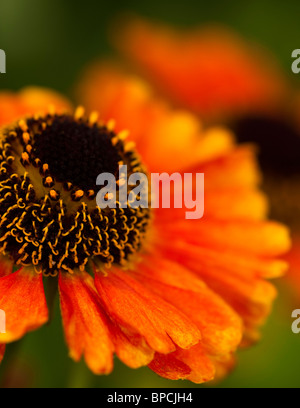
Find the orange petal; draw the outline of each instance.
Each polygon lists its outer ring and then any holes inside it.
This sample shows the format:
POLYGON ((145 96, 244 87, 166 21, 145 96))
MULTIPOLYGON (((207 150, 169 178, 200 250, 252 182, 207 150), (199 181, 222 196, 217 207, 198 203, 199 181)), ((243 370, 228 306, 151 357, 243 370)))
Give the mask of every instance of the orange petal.
POLYGON ((171 244, 164 240, 160 242, 160 247, 162 252, 161 256, 169 257, 175 261, 183 257, 193 259, 195 254, 197 254, 197 262, 203 267, 218 267, 223 269, 232 274, 239 276, 243 276, 253 278, 264 278, 268 279, 281 277, 288 271, 288 262, 271 258, 262 257, 246 254, 236 251, 233 249, 219 249, 209 248, 188 243, 180 239, 175 238, 171 244))
POLYGON ((214 358, 213 356, 212 360, 215 366, 216 372, 214 380, 216 381, 220 381, 229 374, 235 366, 236 360, 233 354, 229 354, 225 356, 220 358, 214 358))
POLYGON ((157 353, 154 360, 148 367, 161 376, 170 379, 186 379, 198 384, 212 380, 215 375, 215 368, 213 363, 203 349, 202 345, 200 343, 188 350, 178 350, 170 354, 165 356, 157 353))
POLYGON ((36 329, 48 321, 48 311, 43 286, 42 276, 35 273, 33 269, 27 268, 23 268, 16 272, 0 279, 0 309, 4 310, 6 314, 6 334, 0 334, 0 343, 8 343, 20 339, 25 333, 36 329))
POLYGON ((209 218, 211 217, 222 220, 234 219, 257 220, 263 220, 266 218, 268 210, 268 205, 266 196, 261 192, 257 190, 244 188, 230 189, 226 189, 206 190, 205 195, 205 217, 209 218))
POLYGON ((203 130, 201 124, 197 118, 188 112, 168 109, 160 119, 152 123, 149 129, 148 138, 147 148, 143 152, 143 159, 150 167, 153 172, 163 172, 165 171, 169 173, 188 168, 199 163, 204 163, 225 155, 229 153, 233 147, 234 137, 230 131, 221 127, 215 127, 207 130, 203 130))
POLYGON ((163 262, 153 260, 150 267, 150 260, 145 259, 144 265, 140 265, 139 270, 135 275, 142 283, 162 298, 186 314, 197 326, 200 330, 202 335, 201 343, 206 351, 210 354, 219 355, 223 355, 236 350, 242 338, 242 323, 239 317, 223 300, 204 285, 202 287, 194 285, 194 289, 189 290, 175 287, 171 282, 168 284, 160 282, 154 270, 159 268, 162 275, 171 276, 174 269, 181 269, 182 275, 190 273, 186 269, 176 265, 175 263, 169 263, 169 269, 163 266, 163 262))
POLYGON ((0 93, 0 126, 5 125, 3 124, 12 122, 24 114, 25 114, 23 107, 21 103, 13 92, 7 92, 3 91, 1 92, 0 93))
POLYGON ((244 146, 238 146, 229 154, 199 166, 196 167, 193 172, 205 173, 205 186, 206 190, 231 188, 242 188, 257 187, 261 180, 261 173, 258 167, 256 156, 256 149, 251 146, 246 145, 244 146))
POLYGON ((119 68, 119 65, 109 61, 95 63, 88 67, 79 86, 78 93, 78 98, 80 102, 90 112, 95 110, 99 112, 101 120, 108 121, 113 118, 116 122, 116 131, 121 131, 125 129, 130 130, 130 138, 136 142, 143 138, 146 130, 145 123, 150 124, 159 118, 164 107, 159 104, 153 104, 153 98, 152 91, 146 82, 134 75, 127 75, 124 71, 119 68))
POLYGON ((172 380, 181 380, 186 379, 190 375, 191 371, 190 367, 183 362, 179 360, 173 354, 168 354, 166 355, 157 353, 153 361, 149 364, 149 368, 161 377, 172 380))
POLYGON ((19 93, 19 98, 21 102, 27 111, 27 114, 42 113, 48 113, 49 109, 52 105, 56 112, 62 114, 62 113, 71 112, 72 108, 71 103, 67 99, 57 92, 53 90, 47 88, 37 87, 28 87, 22 89, 19 93))
POLYGON ((194 324, 183 314, 178 310, 152 293, 126 273, 119 270, 109 270, 108 276, 103 276, 99 273, 95 272, 95 285, 109 315, 123 327, 127 327, 143 336, 151 348, 162 353, 167 353, 175 350, 175 344, 183 348, 187 348, 197 343, 202 335, 194 324))
POLYGON ((59 114, 71 110, 71 105, 68 100, 58 93, 47 88, 33 87, 27 87, 15 93, 11 92, 0 92, 0 126, 10 123, 26 115, 32 115, 36 113, 48 113, 50 106, 54 107, 59 114))
POLYGON ((145 340, 142 336, 123 327, 122 328, 111 322, 110 329, 111 337, 115 347, 115 351, 121 361, 125 364, 131 368, 135 369, 144 366, 148 365, 153 359, 154 355, 154 351, 148 346, 145 340))
POLYGON ((161 236, 165 239, 169 239, 179 234, 182 239, 191 244, 222 250, 234 250, 245 253, 266 257, 270 257, 279 256, 287 252, 291 246, 291 242, 289 230, 281 224, 274 222, 264 222, 240 220, 228 221, 208 219, 199 220, 193 220, 193 222, 187 222, 184 219, 175 223, 168 223, 168 227, 164 226, 160 231, 161 236))
MULTIPOLYGON (((221 221, 224 220, 240 220, 261 221, 266 218, 268 207, 267 199, 264 193, 254 189, 235 188, 208 190, 205 187, 204 196, 204 214, 205 220, 216 219, 221 221)), ((166 220, 185 220, 186 216, 186 213, 192 211, 183 206, 183 208, 175 209, 174 208, 168 209, 161 208, 156 211, 157 215, 158 216, 166 220)), ((175 202, 173 196, 171 199, 171 203, 175 202)), ((185 185, 185 189, 190 187, 185 185)))
POLYGON ((233 149, 233 136, 230 131, 221 127, 217 127, 205 130, 197 117, 186 111, 172 108, 163 101, 156 98, 153 91, 144 81, 137 77, 126 73, 113 64, 105 62, 96 64, 89 68, 83 78, 80 88, 80 101, 90 109, 99 111, 102 119, 107 120, 112 118, 116 120, 117 130, 128 129, 131 133, 130 137, 137 143, 137 149, 151 171, 161 172, 166 171, 170 173, 175 171, 193 166, 200 162, 204 163, 224 155, 233 149))
POLYGON ((256 328, 263 323, 270 312, 272 304, 276 295, 276 289, 268 282, 253 276, 241 273, 237 273, 221 266, 208 265, 202 264, 201 253, 199 255, 195 246, 189 253, 181 252, 177 252, 176 259, 182 264, 199 275, 199 277, 204 280, 211 289, 218 294, 240 315, 243 320, 249 335, 257 337, 257 333, 256 328))
POLYGON ((109 374, 113 368, 113 354, 114 348, 109 333, 106 321, 100 306, 97 294, 93 286, 92 278, 86 273, 80 273, 72 275, 68 273, 60 273, 59 278, 59 286, 61 309, 66 340, 70 350, 70 355, 75 361, 79 361, 83 354, 88 367, 96 374, 109 374))

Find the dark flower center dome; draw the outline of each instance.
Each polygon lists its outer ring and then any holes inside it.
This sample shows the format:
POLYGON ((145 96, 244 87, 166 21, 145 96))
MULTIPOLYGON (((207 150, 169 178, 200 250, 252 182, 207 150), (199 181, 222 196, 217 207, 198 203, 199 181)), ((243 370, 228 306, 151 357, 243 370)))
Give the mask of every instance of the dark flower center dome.
POLYGON ((124 142, 124 133, 115 133, 111 124, 104 126, 98 125, 95 114, 86 119, 83 115, 83 110, 79 108, 73 116, 51 114, 24 119, 2 130, 0 142, 0 251, 12 257, 16 265, 28 266, 33 265, 37 271, 49 275, 56 275, 59 270, 72 271, 77 268, 82 269, 91 262, 108 266, 114 263, 122 266, 141 246, 149 224, 150 212, 148 208, 133 208, 129 205, 125 208, 119 204, 117 193, 114 207, 101 208, 97 206, 96 199, 97 191, 101 188, 95 184, 99 174, 109 173, 115 176, 118 187, 119 167, 126 165, 128 170, 128 177, 135 172, 146 172, 131 143, 124 142))
POLYGON ((52 174, 58 182, 67 181, 80 188, 86 190, 95 188, 95 181, 98 175, 105 172, 116 174, 118 170, 118 163, 122 160, 121 153, 111 144, 111 138, 115 136, 106 127, 90 126, 86 122, 77 123, 72 118, 65 116, 53 118, 51 126, 47 126, 43 132, 34 136, 34 153, 42 162, 48 164, 52 174))

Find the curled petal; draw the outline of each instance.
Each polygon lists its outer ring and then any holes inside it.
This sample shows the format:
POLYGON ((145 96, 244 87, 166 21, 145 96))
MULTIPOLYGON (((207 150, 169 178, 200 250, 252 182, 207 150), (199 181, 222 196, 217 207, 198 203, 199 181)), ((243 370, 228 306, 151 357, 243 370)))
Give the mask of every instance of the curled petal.
POLYGON ((203 349, 202 345, 200 343, 188 350, 183 350, 179 349, 169 355, 156 354, 155 358, 149 366, 149 368, 164 378, 173 379, 186 379, 199 384, 212 380, 215 375, 215 366, 203 349))
POLYGON ((274 257, 279 256, 287 252, 291 246, 291 241, 288 228, 276 222, 263 222, 243 220, 223 221, 206 218, 201 220, 195 220, 191 223, 184 220, 179 220, 175 223, 169 223, 166 229, 164 225, 164 231, 161 231, 161 235, 166 239, 169 237, 179 236, 188 243, 205 247, 210 247, 219 250, 234 250, 240 253, 255 255, 265 257, 274 257), (197 234, 194 233, 197 228, 197 234))
POLYGON ((60 273, 59 278, 59 286, 61 309, 66 340, 70 350, 70 355, 75 361, 79 361, 83 354, 89 368, 96 374, 109 374, 113 368, 113 355, 114 347, 110 338, 106 321, 99 304, 97 293, 93 287, 93 283, 91 278, 87 273, 79 274, 60 273))
POLYGON ((190 375, 191 371, 190 367, 183 362, 177 359, 173 353, 165 355, 156 353, 154 360, 149 364, 149 368, 157 374, 164 378, 172 380, 176 380, 185 379, 190 375))
POLYGON ((108 276, 104 276, 96 272, 95 281, 95 285, 109 315, 114 320, 119 324, 131 330, 135 331, 144 337, 151 348, 162 353, 168 353, 175 350, 175 344, 183 348, 188 348, 197 343, 202 335, 197 328, 183 313, 148 290, 142 285, 126 273, 119 270, 110 270, 108 276))
POLYGON ((257 340, 257 328, 263 323, 270 312, 272 304, 277 293, 275 287, 270 283, 262 279, 251 272, 243 269, 240 271, 236 268, 230 268, 230 266, 221 265, 216 262, 210 262, 202 256, 202 251, 196 246, 192 246, 182 242, 180 245, 174 245, 173 259, 178 261, 187 268, 196 273, 208 286, 212 290, 223 298, 243 319, 246 331, 245 336, 251 337, 251 340, 257 340))
POLYGON ((140 335, 125 328, 122 328, 112 322, 111 321, 110 328, 111 337, 115 347, 115 351, 120 360, 125 364, 131 368, 135 369, 144 366, 148 365, 153 359, 154 355, 154 351, 148 346, 144 338, 140 335))
MULTIPOLYGON (((171 276, 171 271, 181 268, 174 263, 169 263, 169 269, 161 262, 152 259, 152 264, 151 268, 146 266, 147 262, 140 269, 136 274, 137 278, 160 297, 168 302, 184 313, 194 322, 201 331, 203 348, 210 354, 217 355, 224 355, 236 350, 242 338, 242 333, 243 329, 241 320, 237 314, 217 295, 205 285, 194 285, 194 288, 184 289, 176 287, 171 281, 167 284, 161 281, 154 272, 151 278, 151 271, 161 267, 161 275, 171 276)), ((189 274, 187 270, 181 267, 182 275, 189 274)))

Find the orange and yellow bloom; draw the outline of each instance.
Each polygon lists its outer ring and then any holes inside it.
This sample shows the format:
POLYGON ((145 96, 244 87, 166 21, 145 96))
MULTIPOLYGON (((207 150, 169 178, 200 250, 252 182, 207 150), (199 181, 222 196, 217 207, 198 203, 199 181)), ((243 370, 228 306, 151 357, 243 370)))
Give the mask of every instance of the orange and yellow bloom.
POLYGON ((51 101, 59 113, 43 113, 45 100, 41 97, 42 105, 27 110, 25 118, 10 117, 1 134, 1 251, 0 306, 7 314, 7 333, 0 335, 0 356, 5 352, 3 345, 19 339, 27 332, 38 328, 48 320, 48 309, 42 281, 57 278, 64 331, 71 357, 76 361, 84 357, 89 368, 96 374, 108 374, 113 370, 113 354, 130 367, 135 368, 147 365, 158 374, 169 379, 188 379, 197 383, 209 381, 231 368, 237 346, 257 340, 260 326, 269 313, 276 290, 266 279, 281 276, 288 265, 277 258, 288 250, 290 244, 288 230, 278 223, 266 221, 267 205, 266 198, 257 188, 260 178, 253 147, 247 145, 237 147, 231 132, 221 127, 206 128, 190 113, 173 109, 155 97, 152 90, 140 78, 129 77, 115 67, 97 66, 81 88, 81 100, 91 112, 88 117, 80 107, 74 114, 64 113, 70 107, 51 101), (120 162, 128 164, 131 172, 147 168, 149 172, 200 172, 205 174, 205 217, 201 220, 185 220, 183 209, 121 210, 102 210, 96 206, 94 185, 99 171, 115 171, 120 162), (129 138, 125 140, 124 128, 131 130, 129 138), (99 112, 101 121, 97 120, 95 110, 99 112))

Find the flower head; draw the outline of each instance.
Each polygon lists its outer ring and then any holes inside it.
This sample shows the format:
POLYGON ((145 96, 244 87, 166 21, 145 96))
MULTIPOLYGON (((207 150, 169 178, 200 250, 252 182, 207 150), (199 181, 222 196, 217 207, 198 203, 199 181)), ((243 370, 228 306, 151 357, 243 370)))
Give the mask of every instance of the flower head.
POLYGON ((1 216, 0 232, 1 252, 9 253, 16 265, 29 266, 33 265, 36 271, 48 275, 57 275, 59 270, 64 270, 72 273, 75 268, 84 269, 90 257, 95 257, 99 262, 120 264, 139 248, 149 220, 149 210, 144 209, 136 210, 131 208, 124 210, 117 205, 116 209, 103 211, 95 204, 95 181, 98 175, 106 172, 116 174, 121 163, 127 166, 130 174, 142 170, 140 160, 125 142, 108 127, 98 126, 95 122, 96 117, 92 114, 87 121, 82 118, 83 111, 79 107, 74 116, 51 114, 24 119, 4 129, 1 134, 1 179, 0 198, 2 203, 0 212, 1 216))
POLYGON ((197 383, 208 381, 232 368, 235 351, 240 344, 257 339, 260 326, 269 313, 276 291, 265 279, 281 276, 287 265, 276 258, 289 248, 288 230, 280 224, 265 221, 266 199, 257 189, 259 178, 252 146, 236 147, 232 133, 223 128, 203 128, 194 116, 186 112, 174 110, 153 97, 152 91, 142 81, 124 76, 121 72, 113 71, 113 77, 108 82, 109 74, 104 68, 94 85, 103 95, 104 105, 98 105, 91 101, 89 105, 98 110, 107 125, 100 125, 95 114, 85 117, 81 108, 74 114, 50 114, 28 117, 4 128, 2 132, 2 164, 1 197, 3 201, 1 234, 2 258, 0 272, 0 308, 7 313, 7 333, 0 335, 0 343, 9 343, 45 323, 49 316, 43 285, 43 274, 46 282, 58 275, 58 285, 64 330, 71 357, 77 362, 83 355, 89 368, 96 374, 111 373, 114 353, 131 368, 147 365, 158 374, 169 379, 188 379, 197 383), (97 172, 116 172, 119 162, 127 164, 131 172, 147 168, 151 171, 197 171, 205 174, 205 217, 201 220, 184 220, 184 209, 99 209, 95 202, 97 172), (115 132, 109 117, 112 112, 116 122, 134 130, 127 143, 117 124, 115 132), (132 146, 136 143, 138 155, 132 146))

